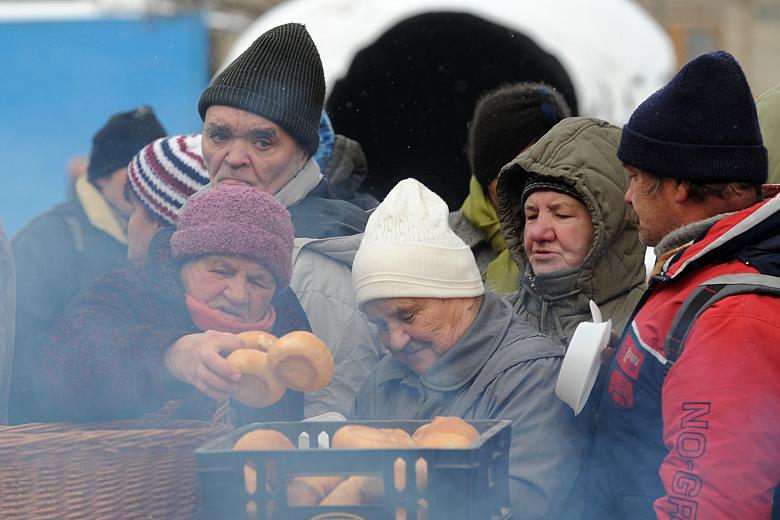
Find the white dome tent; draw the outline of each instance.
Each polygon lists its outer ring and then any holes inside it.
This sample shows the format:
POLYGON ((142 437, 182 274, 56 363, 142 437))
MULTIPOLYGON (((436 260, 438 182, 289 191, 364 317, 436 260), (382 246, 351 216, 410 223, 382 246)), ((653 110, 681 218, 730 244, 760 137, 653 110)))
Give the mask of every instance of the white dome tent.
POLYGON ((674 73, 675 59, 670 39, 660 26, 635 2, 628 0, 548 0, 537 2, 510 0, 362 0, 290 0, 276 6, 255 21, 236 41, 223 66, 230 62, 252 43, 256 37, 272 27, 289 22, 304 22, 318 47, 324 64, 328 89, 345 74, 355 54, 397 23, 411 16, 431 11, 444 11, 469 13, 525 34, 547 51, 557 57, 569 74, 576 89, 580 115, 598 117, 619 125, 626 121, 637 104, 663 85, 674 73))

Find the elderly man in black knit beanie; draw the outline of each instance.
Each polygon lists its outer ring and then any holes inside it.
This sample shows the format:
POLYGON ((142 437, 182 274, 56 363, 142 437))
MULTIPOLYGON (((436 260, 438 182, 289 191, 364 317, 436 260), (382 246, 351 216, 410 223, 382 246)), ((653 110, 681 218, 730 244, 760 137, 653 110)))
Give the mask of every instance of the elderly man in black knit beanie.
POLYGON ((291 212, 297 244, 291 287, 300 300, 315 333, 332 349, 335 365, 333 381, 325 390, 306 395, 305 414, 310 416, 329 411, 349 412, 355 392, 360 388, 369 370, 378 359, 382 348, 374 342, 370 327, 357 309, 351 287, 351 263, 367 220, 366 212, 354 205, 339 199, 328 179, 324 178, 314 157, 319 145, 319 125, 325 97, 325 82, 323 68, 317 48, 303 24, 289 23, 271 29, 257 38, 252 45, 216 76, 202 94, 198 106, 203 122, 203 154, 212 184, 245 184, 271 194, 291 212))
POLYGON ((617 154, 628 170, 631 180, 624 199, 635 209, 642 242, 655 247, 658 260, 649 287, 622 338, 607 374, 597 425, 588 503, 590 519, 769 519, 778 510, 777 489, 780 472, 780 308, 780 198, 761 200, 761 184, 767 180, 767 151, 763 145, 753 97, 740 66, 730 54, 721 51, 701 55, 684 66, 669 83, 641 104, 624 127, 617 154))

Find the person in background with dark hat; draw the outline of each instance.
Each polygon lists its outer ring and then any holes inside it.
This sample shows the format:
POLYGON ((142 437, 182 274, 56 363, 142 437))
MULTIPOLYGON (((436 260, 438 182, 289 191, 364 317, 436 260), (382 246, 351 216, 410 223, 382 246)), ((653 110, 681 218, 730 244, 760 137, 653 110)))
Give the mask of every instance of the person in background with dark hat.
POLYGON ((310 416, 329 411, 348 412, 353 397, 381 353, 372 330, 357 308, 351 288, 351 262, 367 220, 366 212, 356 206, 339 198, 313 158, 319 147, 319 129, 325 94, 324 70, 317 48, 303 25, 290 23, 271 29, 257 38, 252 45, 215 77, 201 95, 198 107, 203 123, 203 154, 212 185, 244 184, 271 194, 290 211, 295 232, 296 248, 291 286, 307 314, 314 333, 328 345, 334 355, 334 374, 331 384, 323 390, 306 396, 306 415, 310 416))
POLYGON ((615 155, 620 137, 620 129, 601 120, 590 118, 567 118, 556 125, 537 142, 506 165, 499 177, 497 188, 501 229, 510 253, 522 272, 518 290, 509 297, 518 313, 527 319, 533 328, 563 345, 567 346, 579 322, 590 320, 590 299, 600 306, 604 319, 612 319, 614 330, 621 332, 645 288, 645 247, 640 243, 636 225, 631 222, 631 209, 622 199, 629 184, 625 169, 615 155))
POLYGON ((364 192, 360 188, 367 175, 367 159, 360 143, 343 135, 336 133, 327 114, 323 111, 321 116, 319 132, 320 144, 314 159, 319 166, 324 176, 330 181, 337 196, 365 210, 371 210, 377 207, 379 203, 374 197, 364 192))
POLYGON ((656 248, 657 262, 649 287, 624 334, 609 370, 598 417, 590 482, 587 519, 776 519, 780 470, 780 297, 757 293, 754 285, 704 308, 688 302, 695 316, 677 321, 678 312, 691 295, 727 295, 750 275, 764 274, 774 281, 780 272, 780 197, 761 201, 761 184, 767 180, 767 157, 750 88, 738 63, 730 54, 722 51, 703 54, 686 64, 666 85, 641 103, 623 129, 617 155, 631 174, 625 199, 636 211, 641 241, 656 248), (701 284, 726 275, 740 275, 722 284, 700 290, 701 284), (673 323, 692 325, 687 333, 672 331, 673 323))
POLYGON ((467 153, 472 175, 470 180, 468 196, 459 210, 451 213, 449 221, 451 228, 471 247, 488 289, 503 294, 510 294, 518 289, 520 273, 508 250, 500 229, 496 188, 499 173, 502 167, 535 142, 559 121, 570 116, 571 112, 563 97, 551 86, 539 83, 524 82, 502 87, 486 94, 478 101, 468 130, 467 153))
POLYGON ((132 262, 146 262, 149 245, 155 233, 165 227, 174 226, 179 213, 189 197, 208 185, 209 180, 201 150, 201 134, 177 135, 158 139, 142 148, 130 161, 128 167, 128 182, 125 188, 125 198, 130 202, 131 212, 129 216, 127 233, 128 245, 127 258, 132 262))
POLYGON ((71 299, 100 276, 126 263, 127 246, 126 227, 131 208, 124 195, 129 160, 145 145, 166 133, 150 107, 145 106, 113 115, 93 137, 87 175, 76 180, 76 200, 58 205, 36 218, 17 233, 12 242, 17 274, 16 340, 11 383, 9 419, 12 423, 28 422, 34 416, 39 396, 35 392, 35 380, 39 375, 38 366, 43 345, 71 299))

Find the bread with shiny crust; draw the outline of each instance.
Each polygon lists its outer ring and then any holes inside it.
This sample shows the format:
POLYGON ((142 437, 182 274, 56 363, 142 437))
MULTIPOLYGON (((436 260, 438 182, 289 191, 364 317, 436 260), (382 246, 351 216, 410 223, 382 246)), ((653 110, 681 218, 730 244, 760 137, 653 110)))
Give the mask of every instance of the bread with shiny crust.
POLYGON ((227 357, 227 361, 242 374, 238 391, 233 394, 233 398, 246 405, 257 408, 261 408, 273 405, 283 397, 286 391, 286 386, 277 378, 268 365, 267 354, 259 350, 251 349, 239 349, 234 351, 227 357))
POLYGON ((268 354, 269 365, 279 379, 285 383, 289 388, 303 392, 311 392, 320 390, 330 383, 333 372, 333 361, 332 354, 324 342, 314 335, 305 331, 293 331, 281 337, 269 347, 268 354))
POLYGON ((268 332, 262 331, 246 331, 237 334, 248 348, 256 349, 265 352, 267 352, 269 348, 278 338, 274 335, 268 332))

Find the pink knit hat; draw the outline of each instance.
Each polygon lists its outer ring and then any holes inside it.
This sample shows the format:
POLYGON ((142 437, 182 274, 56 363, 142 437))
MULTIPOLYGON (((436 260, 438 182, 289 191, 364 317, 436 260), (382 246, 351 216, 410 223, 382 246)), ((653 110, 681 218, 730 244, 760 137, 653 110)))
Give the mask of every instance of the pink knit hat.
POLYGON ((247 258, 258 262, 271 272, 277 283, 277 289, 287 287, 291 279, 294 232, 289 212, 273 196, 249 186, 219 185, 197 193, 191 197, 182 209, 177 221, 177 229, 171 237, 171 252, 176 259, 215 254, 223 254, 247 258))

